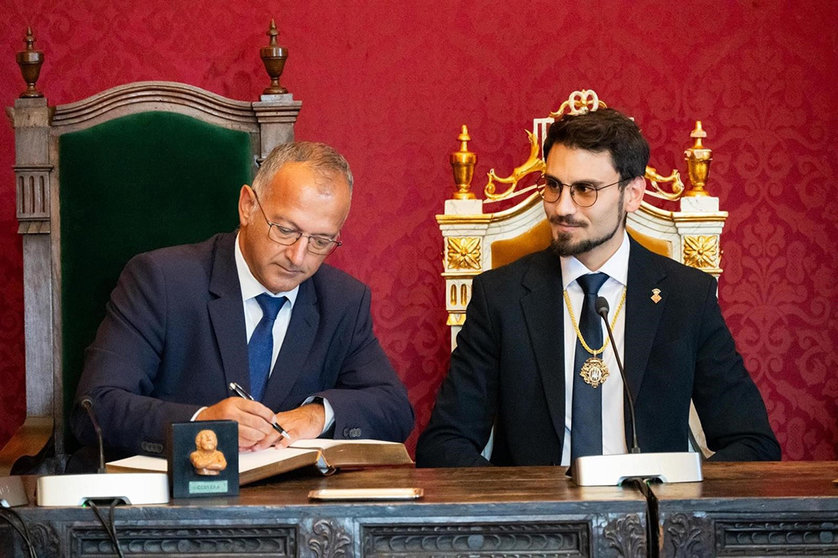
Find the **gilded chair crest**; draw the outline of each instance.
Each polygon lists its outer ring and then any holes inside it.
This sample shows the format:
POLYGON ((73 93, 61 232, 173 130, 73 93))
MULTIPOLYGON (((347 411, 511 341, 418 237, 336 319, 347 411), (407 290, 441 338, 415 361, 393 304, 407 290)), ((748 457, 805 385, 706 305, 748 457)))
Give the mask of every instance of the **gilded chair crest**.
MULTIPOLYGON (((481 200, 470 190, 478 155, 468 150, 469 132, 464 124, 458 137, 461 147, 450 156, 456 190, 445 203, 444 213, 436 216, 444 242, 442 276, 445 282, 447 321, 452 351, 456 346, 457 334, 465 321, 473 277, 486 270, 503 265, 549 245, 551 236, 539 196, 535 189, 535 177, 546 168, 541 147, 550 123, 566 113, 578 114, 607 106, 592 89, 572 92, 559 108, 547 116, 533 119, 532 131, 527 131, 530 156, 507 176, 500 176, 493 167, 488 173, 481 200)), ((651 204, 645 198, 639 210, 628 215, 628 233, 648 249, 709 273, 717 277, 721 274, 720 260, 721 256, 720 237, 728 213, 719 210, 719 200, 705 190, 713 151, 702 144, 707 135, 700 120, 689 135, 694 143, 684 151, 690 186, 685 188, 677 168, 665 176, 649 165, 646 169, 646 197, 660 200, 659 204, 651 204)), ((708 454, 696 412, 691 409, 691 429, 697 439, 692 445, 708 454)))
MULTIPOLYGON (((534 179, 544 168, 542 146, 547 129, 554 119, 567 113, 577 114, 607 106, 593 90, 575 91, 554 111, 543 117, 533 119, 532 130, 526 130, 530 156, 507 176, 502 176, 492 168, 488 173, 481 200, 473 193, 471 184, 478 155, 467 148, 471 138, 465 124, 457 138, 461 147, 450 155, 456 189, 445 203, 444 213, 436 216, 444 241, 442 276, 446 283, 446 305, 452 348, 456 345, 456 335, 465 319, 465 309, 469 301, 472 278, 483 271, 508 263, 526 254, 549 245, 550 235, 539 196, 535 190, 534 179)), ((654 205, 645 199, 639 211, 629 214, 628 228, 631 235, 648 248, 718 277, 722 271, 720 265, 721 250, 719 240, 728 213, 719 210, 718 198, 712 196, 705 190, 713 151, 702 144, 707 135, 698 120, 691 133, 692 145, 684 151, 690 186, 685 187, 677 168, 665 176, 649 165, 646 170, 646 197, 662 201, 654 205)))

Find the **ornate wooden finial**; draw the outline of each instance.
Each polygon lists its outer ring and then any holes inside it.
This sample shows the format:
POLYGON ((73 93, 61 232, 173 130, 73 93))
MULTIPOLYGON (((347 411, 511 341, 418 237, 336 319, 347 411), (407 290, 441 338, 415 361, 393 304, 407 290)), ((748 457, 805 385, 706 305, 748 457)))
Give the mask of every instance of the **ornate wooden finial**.
POLYGON ((263 94, 267 95, 282 94, 287 93, 287 89, 280 85, 279 80, 284 68, 285 62, 287 58, 287 49, 278 45, 277 40, 279 34, 274 20, 272 18, 268 32, 266 34, 269 38, 269 44, 260 49, 260 55, 271 81, 270 86, 263 90, 263 94))
POLYGON ((685 150, 685 157, 688 167, 688 173, 691 185, 684 195, 689 197, 708 196, 708 192, 704 189, 709 173, 709 167, 712 160, 712 149, 703 146, 703 139, 707 137, 706 133, 703 129, 701 121, 696 121, 696 126, 689 136, 694 139, 694 143, 692 147, 685 150))
POLYGON ((25 49, 17 52, 16 59, 21 71, 24 80, 27 84, 27 89, 19 96, 22 98, 34 98, 43 97, 43 95, 36 87, 36 83, 39 77, 40 70, 44 60, 44 52, 34 49, 35 37, 31 28, 28 26, 24 40, 26 44, 25 49))
POLYGON ((451 153, 450 160, 457 189, 453 196, 454 199, 475 199, 475 195, 470 191, 474 169, 477 159, 477 155, 468 150, 468 143, 471 139, 466 125, 462 125, 461 132, 457 138, 460 143, 460 150, 451 153))

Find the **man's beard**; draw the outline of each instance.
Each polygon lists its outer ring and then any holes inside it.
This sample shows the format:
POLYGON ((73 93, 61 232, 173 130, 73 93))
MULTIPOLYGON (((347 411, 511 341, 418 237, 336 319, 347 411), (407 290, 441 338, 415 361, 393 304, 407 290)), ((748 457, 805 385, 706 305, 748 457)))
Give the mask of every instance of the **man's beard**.
POLYGON ((559 256, 575 256, 588 252, 610 240, 618 231, 620 227, 619 220, 614 229, 609 233, 598 238, 582 240, 576 243, 572 243, 570 234, 559 233, 558 237, 551 240, 551 247, 554 253, 559 256))
MULTIPOLYGON (((555 254, 561 257, 570 256, 575 256, 586 253, 610 240, 620 229, 620 225, 625 223, 625 215, 623 212, 623 191, 621 191, 619 201, 617 207, 617 223, 612 231, 597 238, 585 239, 574 244, 571 240, 572 235, 568 233, 558 233, 558 237, 551 240, 551 248, 555 254)), ((549 219, 552 224, 578 224, 571 219, 559 217, 549 219)))

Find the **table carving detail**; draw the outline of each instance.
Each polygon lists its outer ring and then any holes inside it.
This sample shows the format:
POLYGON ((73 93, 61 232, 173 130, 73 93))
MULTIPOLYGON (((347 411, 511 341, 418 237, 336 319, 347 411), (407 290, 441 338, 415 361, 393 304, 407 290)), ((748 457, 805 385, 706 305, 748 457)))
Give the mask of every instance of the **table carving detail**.
POLYGON ((640 518, 637 514, 631 514, 625 517, 617 519, 606 524, 603 530, 603 536, 608 543, 609 548, 617 550, 620 556, 627 557, 645 557, 647 553, 646 550, 646 538, 644 525, 640 518))
POLYGON ((60 556, 60 551, 59 536, 57 531, 53 526, 38 522, 28 526, 33 545, 39 556, 60 556))
MULTIPOLYGON (((176 554, 199 555, 252 553, 274 556, 296 556, 296 528, 287 526, 241 527, 207 527, 201 526, 170 528, 157 528, 153 527, 135 528, 123 526, 117 522, 117 534, 122 548, 125 554, 134 554, 167 556, 176 554)), ((99 526, 94 528, 73 529, 71 533, 71 547, 78 550, 71 555, 78 556, 113 556, 113 545, 104 530, 99 526)))
POLYGON ((430 553, 436 557, 469 555, 482 558, 498 556, 539 557, 590 555, 590 535, 588 522, 551 522, 546 523, 508 524, 406 525, 363 526, 362 534, 364 557, 380 556, 397 557, 418 553, 430 553))
POLYGON ((308 548, 312 551, 314 556, 318 558, 335 558, 352 556, 351 548, 352 538, 341 528, 339 523, 333 520, 322 519, 315 522, 312 527, 307 543, 308 548))
POLYGON ((716 541, 716 553, 727 555, 779 555, 798 554, 830 556, 838 556, 838 520, 831 518, 823 521, 801 520, 727 521, 715 520, 716 541))
POLYGON ((695 517, 690 517, 682 513, 676 513, 667 521, 666 526, 664 544, 667 549, 664 555, 670 555, 676 558, 709 558, 714 556, 710 534, 712 530, 712 525, 709 521, 695 517))

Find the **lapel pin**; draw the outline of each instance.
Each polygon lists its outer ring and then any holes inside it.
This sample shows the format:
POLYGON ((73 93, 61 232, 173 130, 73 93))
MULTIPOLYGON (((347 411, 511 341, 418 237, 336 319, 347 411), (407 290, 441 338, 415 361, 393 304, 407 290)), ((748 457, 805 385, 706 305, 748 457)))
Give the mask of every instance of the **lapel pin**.
POLYGON ((662 300, 662 297, 660 296, 661 290, 657 288, 653 289, 652 290, 652 296, 650 297, 652 301, 656 304, 662 300))

